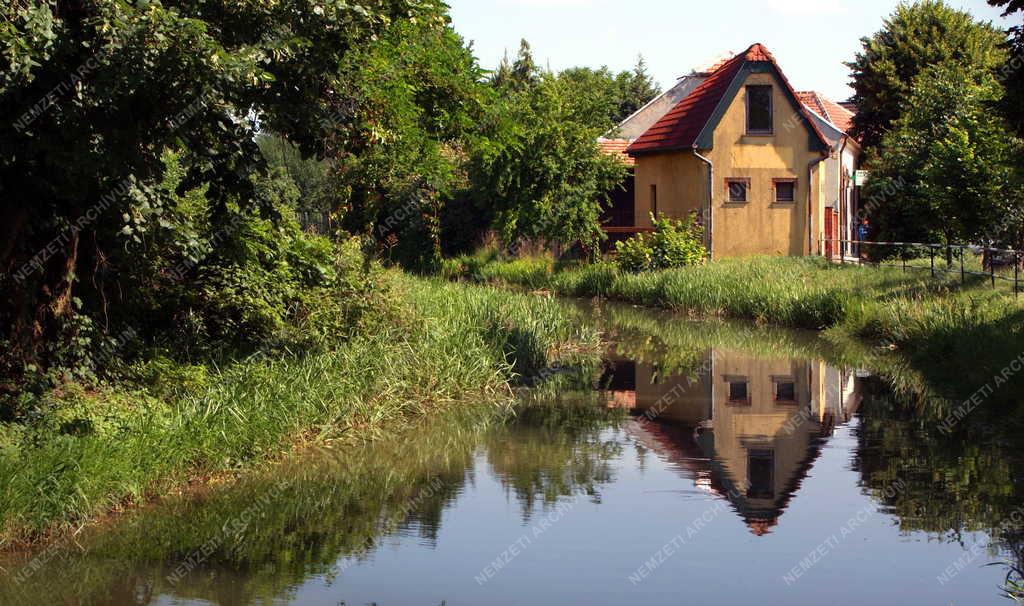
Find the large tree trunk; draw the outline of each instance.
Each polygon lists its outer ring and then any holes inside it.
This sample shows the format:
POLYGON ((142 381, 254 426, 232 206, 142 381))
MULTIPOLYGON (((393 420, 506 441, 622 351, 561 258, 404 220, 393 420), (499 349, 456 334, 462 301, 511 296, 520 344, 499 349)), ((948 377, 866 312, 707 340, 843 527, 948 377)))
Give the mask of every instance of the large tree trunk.
MULTIPOLYGON (((49 245, 51 251, 43 265, 41 279, 28 274, 22 282, 11 280, 14 291, 5 303, 12 307, 8 310, 12 324, 8 327, 10 347, 2 370, 17 382, 25 365, 31 364, 44 369, 51 363, 49 345, 59 345, 60 340, 69 337, 61 331, 74 312, 73 301, 81 235, 77 230, 66 234, 66 241, 61 245, 55 245, 56 240, 46 243, 42 251, 49 245)), ((9 258, 4 261, 9 265, 12 261, 23 263, 24 259, 9 258)), ((15 272, 21 265, 13 267, 15 272)))

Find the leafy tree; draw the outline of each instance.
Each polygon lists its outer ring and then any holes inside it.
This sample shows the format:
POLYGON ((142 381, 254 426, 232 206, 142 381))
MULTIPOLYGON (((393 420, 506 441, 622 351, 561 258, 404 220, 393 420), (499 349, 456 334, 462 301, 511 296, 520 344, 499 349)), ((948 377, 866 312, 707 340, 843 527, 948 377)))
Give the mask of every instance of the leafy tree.
POLYGON ((455 33, 446 17, 428 21, 402 21, 394 23, 378 41, 347 57, 344 68, 358 107, 353 113, 353 125, 370 144, 354 152, 339 156, 337 181, 343 193, 336 211, 342 216, 344 227, 350 232, 371 236, 388 257, 412 268, 431 268, 441 259, 440 218, 444 205, 466 186, 466 149, 479 132, 478 124, 490 91, 482 81, 483 74, 461 37, 455 33))
POLYGON ((540 73, 534 86, 524 89, 514 82, 496 89, 496 98, 483 122, 486 126, 484 135, 471 154, 470 175, 474 199, 479 206, 490 208, 494 215, 494 223, 507 243, 522 239, 567 244, 580 242, 593 250, 604 236, 600 228, 600 215, 609 191, 624 178, 624 167, 615 159, 600 153, 596 140, 603 130, 579 115, 577 102, 558 78, 550 73, 540 73))
POLYGON ((527 40, 522 38, 515 62, 510 62, 507 50, 497 69, 490 75, 490 81, 494 88, 521 91, 531 88, 538 83, 540 71, 533 57, 531 48, 527 40))
POLYGON ((634 71, 625 71, 615 74, 606 67, 595 69, 584 67, 569 68, 560 72, 556 78, 566 89, 565 94, 568 102, 573 103, 579 121, 588 122, 597 127, 607 130, 618 124, 644 106, 662 91, 647 73, 641 57, 634 71))
MULTIPOLYGON (((1005 113, 1020 135, 1024 137, 1024 26, 1017 25, 1009 29, 1007 42, 1009 53, 1007 61, 999 70, 1000 77, 1004 80, 1007 92, 1003 105, 1005 113)), ((1010 16, 1016 14, 1024 19, 1024 0, 989 0, 989 4, 1005 8, 1004 16, 1010 16)))
POLYGON ((644 106, 661 93, 661 88, 648 72, 645 60, 640 55, 632 72, 621 72, 616 78, 619 89, 619 106, 616 113, 612 117, 613 122, 618 124, 644 106))
POLYGON ((992 73, 981 67, 949 61, 925 69, 915 79, 900 116, 871 160, 876 170, 865 194, 870 197, 876 192, 894 192, 879 209, 877 217, 884 240, 941 242, 949 244, 985 241, 1013 244, 1020 243, 1020 223, 1014 220, 1024 207, 1014 162, 1024 150, 1020 140, 1008 135, 1005 121, 990 108, 1002 98, 1003 89, 992 73))
POLYGON ((559 95, 563 98, 574 121, 592 126, 604 132, 619 123, 617 119, 621 112, 621 102, 620 87, 615 75, 606 67, 595 70, 587 67, 577 67, 564 70, 558 73, 554 80, 554 85, 561 89, 559 95))
POLYGON ((866 147, 874 147, 880 144, 885 133, 900 116, 916 76, 930 65, 952 61, 991 71, 1003 63, 1006 55, 1002 47, 1003 34, 990 24, 976 22, 969 13, 952 8, 941 0, 919 0, 911 4, 901 4, 885 23, 884 28, 870 37, 861 38, 862 49, 847 66, 851 69, 858 111, 854 124, 857 134, 861 136, 866 147))
POLYGON ((317 4, 294 0, 267 3, 240 3, 233 0, 167 0, 161 3, 118 0, 59 0, 55 2, 5 2, 0 12, 0 114, 13 118, 0 122, 0 306, 5 374, 19 374, 27 365, 50 365, 68 344, 78 342, 77 320, 83 317, 103 318, 105 312, 120 305, 116 295, 145 285, 127 282, 139 250, 170 226, 171 194, 162 189, 164 151, 183 148, 181 192, 203 185, 213 231, 229 224, 233 211, 274 217, 275 205, 258 195, 256 178, 269 172, 255 140, 257 119, 262 128, 285 135, 306 155, 323 154, 322 142, 330 136, 348 150, 372 143, 346 119, 334 119, 352 100, 338 68, 351 50, 364 47, 396 21, 440 19, 445 9, 440 3, 378 0, 317 4))

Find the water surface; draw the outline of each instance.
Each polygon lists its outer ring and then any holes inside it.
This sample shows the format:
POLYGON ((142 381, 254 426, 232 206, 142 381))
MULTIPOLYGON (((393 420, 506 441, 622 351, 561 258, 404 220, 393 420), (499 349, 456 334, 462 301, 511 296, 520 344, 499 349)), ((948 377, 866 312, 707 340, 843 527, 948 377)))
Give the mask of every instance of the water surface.
POLYGON ((1008 567, 1000 564, 1020 552, 1019 432, 1005 430, 1017 421, 991 412, 969 417, 950 434, 925 409, 910 406, 858 363, 834 352, 816 335, 717 323, 696 323, 664 313, 607 306, 588 311, 616 344, 600 364, 558 373, 525 395, 513 415, 468 404, 454 415, 422 422, 414 431, 375 444, 307 454, 283 465, 269 477, 257 477, 197 498, 167 502, 12 564, 0 588, 0 603, 120 605, 377 604, 822 604, 999 604, 1008 567))

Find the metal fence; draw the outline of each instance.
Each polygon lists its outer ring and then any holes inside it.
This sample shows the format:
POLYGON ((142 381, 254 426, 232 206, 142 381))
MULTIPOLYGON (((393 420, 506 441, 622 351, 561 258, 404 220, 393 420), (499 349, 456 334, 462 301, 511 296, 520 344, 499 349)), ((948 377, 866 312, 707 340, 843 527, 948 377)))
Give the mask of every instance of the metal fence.
POLYGON ((900 266, 904 272, 915 271, 929 271, 932 276, 959 274, 961 283, 966 283, 968 277, 984 278, 990 281, 994 289, 1000 284, 1008 283, 1017 297, 1021 291, 1021 270, 1024 263, 1024 251, 971 245, 953 245, 922 243, 865 241, 833 239, 824 239, 822 248, 843 251, 832 259, 840 262, 879 266, 883 265, 900 266), (980 255, 981 271, 977 270, 972 264, 980 255), (968 254, 973 255, 968 263, 968 254))

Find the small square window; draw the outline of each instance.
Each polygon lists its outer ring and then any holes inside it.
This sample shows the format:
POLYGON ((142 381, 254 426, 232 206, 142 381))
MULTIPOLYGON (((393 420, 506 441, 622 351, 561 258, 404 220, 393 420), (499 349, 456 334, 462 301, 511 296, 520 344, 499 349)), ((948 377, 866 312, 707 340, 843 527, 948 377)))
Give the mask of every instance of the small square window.
POLYGON ((728 201, 732 203, 740 203, 747 202, 748 198, 749 181, 744 179, 731 179, 726 181, 728 197, 728 201))
POLYGON ((796 186, 796 182, 792 180, 777 180, 774 182, 775 194, 775 201, 781 203, 788 203, 795 202, 796 194, 795 188, 796 186))
POLYGON ((780 379, 775 381, 775 397, 776 401, 787 402, 796 402, 796 387, 794 381, 786 379, 780 379))
POLYGON ((737 403, 747 403, 749 399, 748 380, 741 378, 730 378, 728 381, 728 398, 730 402, 737 403))

